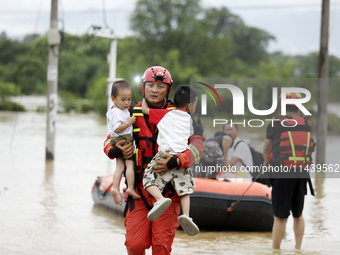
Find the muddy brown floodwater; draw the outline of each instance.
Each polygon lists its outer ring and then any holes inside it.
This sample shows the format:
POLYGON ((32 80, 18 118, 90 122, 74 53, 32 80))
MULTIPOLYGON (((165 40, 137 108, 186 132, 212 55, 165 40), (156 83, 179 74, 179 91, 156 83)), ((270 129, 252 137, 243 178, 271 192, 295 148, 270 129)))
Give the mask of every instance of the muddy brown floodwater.
MULTIPOLYGON (((0 254, 126 254, 124 243, 124 218, 108 210, 94 205, 91 195, 92 186, 97 176, 112 174, 116 165, 103 154, 102 145, 107 132, 105 120, 94 115, 58 114, 55 154, 55 161, 45 161, 45 137, 46 117, 45 113, 31 112, 22 113, 0 112, 0 254)), ((234 254, 338 254, 340 247, 340 178, 326 178, 324 179, 313 179, 317 196, 307 195, 304 213, 306 224, 305 235, 300 252, 294 250, 294 237, 291 216, 288 221, 286 234, 280 252, 271 249, 271 232, 217 232, 203 231, 195 237, 190 237, 178 230, 174 241, 172 254, 234 254)), ((340 137, 334 136, 327 139, 327 163, 340 164, 340 137)), ((149 249, 146 254, 152 254, 149 249)))

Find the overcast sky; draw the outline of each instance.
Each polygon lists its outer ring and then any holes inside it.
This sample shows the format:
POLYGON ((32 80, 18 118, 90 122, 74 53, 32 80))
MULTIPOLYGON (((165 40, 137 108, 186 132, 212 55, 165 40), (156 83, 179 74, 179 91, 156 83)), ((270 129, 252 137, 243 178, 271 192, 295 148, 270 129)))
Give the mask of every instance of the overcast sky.
MULTIPOLYGON (((320 39, 321 7, 321 0, 212 0, 201 0, 202 7, 220 7, 225 6, 233 12, 241 17, 248 26, 254 26, 263 29, 267 31, 276 37, 276 41, 269 44, 269 51, 271 52, 279 50, 287 54, 305 54, 319 50, 320 39)), ((50 25, 50 9, 51 1, 43 0, 12 0, 10 1, 2 1, 0 8, 0 32, 5 31, 10 38, 21 38, 26 34, 38 33, 43 34, 47 31, 50 25)), ((64 26, 65 31, 72 34, 84 34, 92 24, 104 26, 103 17, 103 1, 95 0, 59 0, 59 18, 63 20, 59 25, 60 30, 64 26)), ((137 0, 106 0, 105 5, 107 20, 108 23, 120 38, 132 33, 129 28, 129 15, 134 9, 137 0)), ((340 0, 332 0, 331 5, 329 49, 330 54, 340 57, 340 0)))

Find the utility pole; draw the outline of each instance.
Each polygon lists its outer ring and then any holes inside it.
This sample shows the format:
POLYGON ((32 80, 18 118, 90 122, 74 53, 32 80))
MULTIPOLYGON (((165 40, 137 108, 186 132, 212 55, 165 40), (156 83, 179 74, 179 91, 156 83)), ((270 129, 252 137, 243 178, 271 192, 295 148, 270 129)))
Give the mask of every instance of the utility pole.
POLYGON ((48 43, 49 45, 47 81, 48 88, 47 91, 47 107, 46 111, 47 115, 46 136, 46 159, 54 159, 55 149, 55 142, 56 122, 58 102, 58 62, 59 50, 60 38, 58 28, 58 0, 51 0, 51 8, 50 29, 47 33, 48 43))
POLYGON ((111 95, 111 88, 113 83, 117 80, 116 77, 116 71, 117 53, 117 39, 115 38, 110 40, 110 53, 108 57, 109 67, 109 76, 107 80, 107 87, 108 105, 108 110, 112 104, 111 95))
POLYGON ((326 163, 326 150, 327 128, 328 121, 327 114, 328 86, 329 69, 328 50, 329 28, 329 0, 323 0, 322 3, 321 31, 319 60, 318 79, 319 77, 318 86, 318 103, 317 126, 317 145, 316 164, 322 164, 326 163))
POLYGON ((109 31, 99 26, 92 25, 89 29, 88 34, 92 36, 110 39, 110 53, 108 56, 107 60, 109 64, 109 76, 107 80, 107 85, 106 92, 108 99, 107 106, 108 110, 112 104, 111 95, 111 88, 113 83, 118 80, 123 80, 120 78, 116 78, 116 73, 117 51, 117 39, 112 30, 109 31))

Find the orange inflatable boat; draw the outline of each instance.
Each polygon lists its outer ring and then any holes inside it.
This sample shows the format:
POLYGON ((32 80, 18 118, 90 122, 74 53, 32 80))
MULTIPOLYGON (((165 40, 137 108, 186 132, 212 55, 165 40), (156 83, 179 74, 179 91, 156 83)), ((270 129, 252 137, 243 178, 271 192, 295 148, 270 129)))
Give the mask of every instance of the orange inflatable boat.
MULTIPOLYGON (((200 229, 252 231, 271 231, 273 222, 273 218, 271 198, 271 189, 267 186, 256 182, 247 190, 251 183, 239 183, 220 181, 213 179, 195 178, 196 189, 193 194, 190 194, 190 215, 193 219, 200 229), (233 203, 237 201, 246 190, 247 191, 232 211, 226 211, 233 203)), ((126 204, 119 206, 114 203, 110 192, 112 187, 112 175, 97 178, 92 190, 92 197, 96 205, 103 206, 115 211, 122 215, 126 204)), ((124 180, 122 177, 121 184, 121 194, 124 202, 124 195, 125 187, 124 180)))

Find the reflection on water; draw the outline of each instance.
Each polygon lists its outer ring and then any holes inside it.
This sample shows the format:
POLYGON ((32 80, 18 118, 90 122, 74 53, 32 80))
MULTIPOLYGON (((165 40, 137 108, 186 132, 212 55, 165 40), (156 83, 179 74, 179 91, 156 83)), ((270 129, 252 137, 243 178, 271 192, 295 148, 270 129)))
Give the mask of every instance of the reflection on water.
MULTIPOLYGON (((115 163, 107 159, 102 151, 102 144, 107 131, 105 122, 93 115, 58 115, 55 161, 45 161, 45 114, 30 112, 18 113, 15 120, 13 113, 7 112, 0 112, 0 223, 0 254, 126 254, 124 243, 124 218, 104 208, 94 206, 91 195, 91 189, 96 177, 113 173, 115 163)), ((306 233, 301 252, 294 252, 294 237, 291 217, 288 221, 286 237, 282 245, 283 250, 274 254, 334 254, 339 250, 340 222, 338 215, 340 208, 338 201, 340 194, 339 189, 340 179, 313 179, 316 196, 307 195, 304 215, 306 222, 306 233)), ((271 232, 213 232, 203 231, 195 237, 189 237, 179 230, 174 241, 172 254, 273 254, 271 246, 271 232)), ((337 153, 333 153, 340 141, 340 137, 332 137, 328 144, 333 148, 328 148, 332 156, 329 160, 333 162, 339 161, 337 153)), ((152 254, 149 249, 146 254, 152 254)))
POLYGON ((114 229, 118 232, 122 234, 125 234, 124 218, 118 213, 114 211, 110 211, 106 208, 94 205, 93 204, 92 210, 92 214, 97 217, 101 219, 102 225, 105 225, 105 228, 110 229, 114 229))
POLYGON ((46 160, 45 177, 43 180, 42 185, 42 192, 43 190, 41 204, 45 210, 45 212, 40 216, 39 217, 39 221, 42 221, 42 225, 47 228, 52 230, 57 223, 57 214, 56 216, 55 210, 57 206, 56 199, 57 194, 56 194, 53 183, 54 165, 54 161, 50 160, 46 160))
POLYGON ((317 230, 311 234, 310 232, 310 236, 319 237, 328 235, 328 232, 324 225, 325 217, 325 212, 326 208, 325 208, 323 203, 324 193, 324 185, 325 179, 321 178, 315 178, 314 181, 314 187, 315 197, 312 201, 311 206, 312 210, 310 212, 312 219, 311 223, 313 224, 313 229, 317 230))

